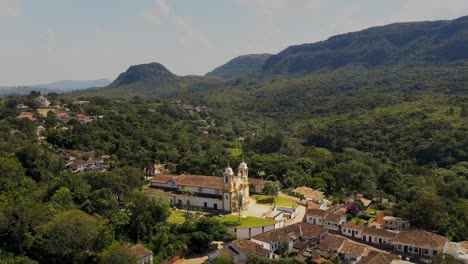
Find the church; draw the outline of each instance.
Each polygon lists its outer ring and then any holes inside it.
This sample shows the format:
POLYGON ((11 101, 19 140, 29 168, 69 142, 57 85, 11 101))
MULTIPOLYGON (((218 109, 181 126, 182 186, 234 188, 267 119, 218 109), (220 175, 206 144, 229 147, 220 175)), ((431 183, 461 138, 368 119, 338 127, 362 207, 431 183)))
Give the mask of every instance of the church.
POLYGON ((168 199, 172 205, 176 205, 180 206, 185 205, 196 207, 232 212, 238 211, 239 206, 242 210, 249 202, 248 166, 243 160, 239 167, 236 175, 233 170, 229 165, 224 172, 223 177, 206 176, 196 175, 165 175, 161 166, 155 167, 153 171, 155 176, 150 180, 151 187, 146 189, 145 193, 149 195, 161 195, 168 199))

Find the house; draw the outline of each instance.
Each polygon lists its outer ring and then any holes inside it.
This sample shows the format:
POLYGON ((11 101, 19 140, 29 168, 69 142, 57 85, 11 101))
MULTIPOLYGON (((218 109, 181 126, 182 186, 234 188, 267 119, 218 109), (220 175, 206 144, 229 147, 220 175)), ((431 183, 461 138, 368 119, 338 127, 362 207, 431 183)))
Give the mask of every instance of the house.
POLYGON ((260 245, 264 248, 268 250, 273 252, 277 252, 279 247, 281 243, 287 243, 290 251, 296 243, 300 241, 306 241, 310 244, 317 244, 328 235, 328 230, 318 226, 306 223, 297 223, 292 225, 277 229, 257 235, 251 238, 251 241, 256 243, 260 245))
POLYGON ((55 112, 55 116, 56 120, 66 123, 68 123, 72 118, 68 113, 64 112, 57 112, 56 114, 55 112))
POLYGON ((142 245, 140 244, 138 244, 133 246, 127 245, 127 247, 130 251, 130 252, 136 256, 138 264, 152 264, 153 262, 153 252, 142 245))
POLYGON ((397 233, 389 231, 382 229, 372 228, 366 227, 362 232, 362 240, 365 242, 372 244, 377 244, 378 246, 387 247, 391 246, 393 242, 393 239, 396 237, 397 233))
POLYGON ((394 261, 400 259, 400 257, 398 256, 386 253, 374 251, 370 251, 368 255, 363 257, 358 263, 361 264, 390 264, 394 261))
POLYGON ((307 223, 313 224, 316 225, 323 226, 325 216, 329 213, 328 212, 324 210, 318 209, 307 209, 305 218, 307 223))
POLYGON ((72 171, 76 171, 76 172, 80 171, 84 171, 87 167, 89 163, 87 161, 81 160, 73 160, 69 165, 72 171))
POLYGON ((318 244, 318 249, 323 252, 322 256, 324 256, 324 254, 328 254, 327 258, 338 253, 346 242, 346 239, 338 236, 333 235, 329 235, 325 237, 325 238, 321 240, 319 246, 318 244))
POLYGON ((43 107, 47 107, 51 104, 45 97, 41 96, 40 96, 36 98, 36 101, 43 107))
POLYGON ((328 213, 325 217, 323 226, 328 229, 336 231, 339 231, 341 227, 342 224, 346 222, 346 216, 345 214, 333 213, 328 213))
POLYGON ((355 263, 359 262, 362 258, 368 254, 368 252, 367 247, 350 241, 346 241, 342 247, 339 252, 339 256, 346 262, 351 263, 355 263))
POLYGON ((249 184, 253 185, 254 189, 253 189, 255 193, 263 193, 263 189, 265 186, 266 182, 268 182, 267 180, 255 178, 249 178, 249 184))
POLYGON ((401 218, 390 216, 386 216, 384 217, 383 218, 383 223, 382 225, 383 229, 397 231, 408 230, 410 225, 408 221, 401 218))
POLYGON ((364 225, 360 225, 349 222, 347 222, 342 225, 341 234, 347 236, 355 238, 362 239, 362 234, 366 227, 364 225))
POLYGON ((435 234, 427 231, 417 230, 410 230, 406 231, 400 231, 393 240, 394 249, 396 253, 401 254, 421 257, 419 258, 430 259, 434 255, 440 254, 445 252, 448 244, 448 240, 446 237, 435 234))
POLYGON ((32 122, 36 122, 38 120, 35 116, 34 118, 34 114, 30 112, 22 112, 21 114, 17 116, 18 119, 22 119, 25 118, 31 121, 32 122))
POLYGON ((324 201, 325 195, 324 197, 324 192, 303 186, 302 187, 298 187, 295 189, 293 191, 300 194, 304 196, 307 201, 311 201, 318 204, 322 204, 324 201))
POLYGON ((266 218, 273 219, 277 221, 278 221, 282 220, 284 216, 284 212, 276 209, 275 207, 273 210, 270 210, 264 213, 263 212, 263 217, 266 218))
POLYGON ((361 201, 365 209, 369 207, 369 206, 372 202, 373 201, 365 198, 364 198, 363 194, 358 193, 354 196, 351 196, 345 199, 345 203, 348 204, 354 203, 355 200, 357 200, 361 201))
MULTIPOLYGON (((209 209, 220 210, 228 212, 233 212, 238 210, 243 206, 247 205, 249 201, 249 192, 248 169, 247 164, 243 162, 239 165, 238 173, 234 174, 232 168, 228 166, 225 170, 223 177, 192 175, 165 175, 163 170, 158 170, 150 181, 151 188, 156 188, 164 191, 164 197, 168 199, 171 205, 185 205, 209 209)), ((151 191, 146 191, 149 196, 151 191)))
POLYGON ((230 243, 223 248, 216 251, 208 255, 209 260, 211 261, 217 257, 222 256, 226 256, 231 258, 237 263, 244 263, 247 261, 247 257, 252 254, 268 258, 273 258, 273 252, 270 251, 264 248, 260 245, 249 240, 243 239, 235 240, 230 243))

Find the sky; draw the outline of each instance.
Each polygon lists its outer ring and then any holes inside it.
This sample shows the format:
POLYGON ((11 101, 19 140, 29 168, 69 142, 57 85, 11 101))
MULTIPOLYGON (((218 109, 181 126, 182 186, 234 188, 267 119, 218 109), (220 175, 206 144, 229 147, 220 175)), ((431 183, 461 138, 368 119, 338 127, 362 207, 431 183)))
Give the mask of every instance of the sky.
POLYGON ((180 75, 202 75, 240 55, 259 53, 277 53, 291 45, 316 42, 334 35, 397 22, 450 19, 468 15, 468 0, 250 0, 0 0, 0 86, 39 84, 62 80, 88 80, 104 78, 112 80, 132 65, 153 62, 161 63, 174 73, 180 75))

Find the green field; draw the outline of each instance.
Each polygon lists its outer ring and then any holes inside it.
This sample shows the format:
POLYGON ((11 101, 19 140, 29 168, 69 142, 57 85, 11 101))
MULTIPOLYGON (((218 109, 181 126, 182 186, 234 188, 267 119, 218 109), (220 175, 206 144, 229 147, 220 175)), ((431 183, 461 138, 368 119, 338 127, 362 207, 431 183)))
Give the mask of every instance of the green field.
POLYGON ((278 196, 273 199, 271 196, 261 195, 253 195, 249 197, 253 198, 252 199, 256 200, 257 203, 262 204, 273 204, 273 201, 274 201, 276 205, 281 206, 292 207, 296 207, 297 205, 297 203, 287 198, 281 197, 278 196))
POLYGON ((241 217, 241 221, 239 223, 239 217, 236 215, 226 215, 222 217, 218 217, 218 218, 225 226, 230 227, 245 228, 263 226, 270 225, 276 223, 276 221, 272 219, 262 218, 251 217, 249 216, 245 217, 241 217))

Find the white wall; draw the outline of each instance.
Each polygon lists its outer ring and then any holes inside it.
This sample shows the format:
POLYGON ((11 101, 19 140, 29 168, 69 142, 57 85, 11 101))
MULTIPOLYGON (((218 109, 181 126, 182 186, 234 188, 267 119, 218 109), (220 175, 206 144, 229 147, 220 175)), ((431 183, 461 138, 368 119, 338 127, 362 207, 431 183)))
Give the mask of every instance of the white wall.
POLYGON ((321 217, 311 216, 306 216, 306 222, 311 224, 320 225, 318 226, 323 226, 323 219, 321 217), (315 222, 314 224, 314 220, 315 218, 315 222))
POLYGON ((265 226, 261 227, 245 228, 232 228, 234 227, 227 228, 227 231, 230 232, 236 233, 238 239, 243 239, 250 238, 259 234, 274 230, 280 228, 284 227, 284 221, 280 221, 272 225, 265 226))
POLYGON ((224 193, 222 199, 222 200, 224 204, 224 210, 227 211, 231 211, 230 200, 231 200, 230 195, 232 194, 228 193, 224 193))

